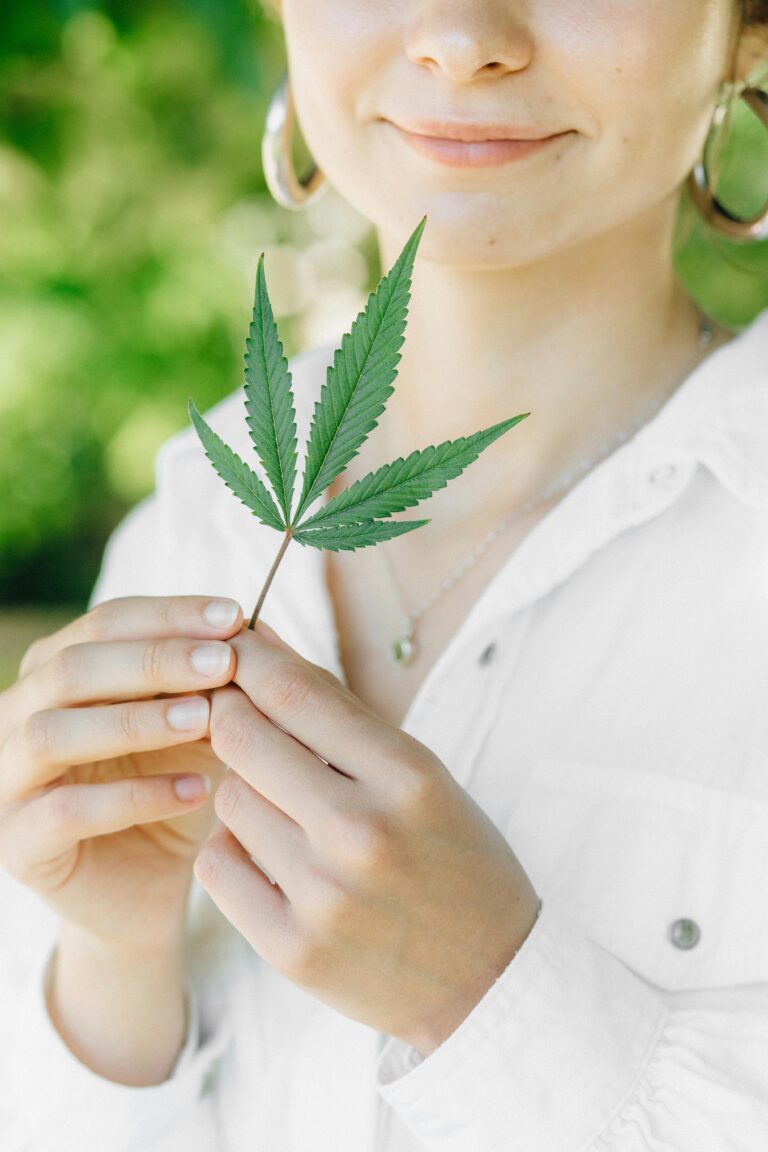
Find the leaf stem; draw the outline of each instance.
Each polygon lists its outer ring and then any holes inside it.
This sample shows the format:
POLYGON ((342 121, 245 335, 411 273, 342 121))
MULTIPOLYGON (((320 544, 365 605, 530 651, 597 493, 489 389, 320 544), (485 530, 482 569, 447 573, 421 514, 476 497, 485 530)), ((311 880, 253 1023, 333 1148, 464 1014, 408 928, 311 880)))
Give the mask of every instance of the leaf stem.
POLYGON ((289 526, 286 531, 285 537, 283 541, 262 589, 248 626, 249 629, 253 630, 261 608, 272 581, 293 535, 292 528, 289 526))

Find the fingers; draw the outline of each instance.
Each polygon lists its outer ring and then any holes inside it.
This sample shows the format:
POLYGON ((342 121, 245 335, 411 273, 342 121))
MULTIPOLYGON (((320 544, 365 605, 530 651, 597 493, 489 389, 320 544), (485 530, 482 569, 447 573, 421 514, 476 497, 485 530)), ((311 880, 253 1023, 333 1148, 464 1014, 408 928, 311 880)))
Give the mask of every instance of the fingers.
POLYGON ((267 963, 279 971, 284 970, 291 956, 296 953, 299 936, 297 919, 285 894, 278 885, 274 885, 250 859, 249 854, 223 824, 219 824, 202 847, 194 865, 194 874, 224 915, 267 963))
POLYGON ((175 817, 187 810, 198 807, 208 798, 204 776, 184 777, 164 775, 129 779, 106 783, 61 785, 19 806, 6 816, 0 828, 0 857, 6 870, 24 884, 37 879, 53 860, 76 847, 79 842, 132 827, 175 817), (199 782, 197 794, 181 798, 174 790, 179 781, 192 779, 199 782))
POLYGON ((269 875, 292 902, 306 889, 310 872, 308 862, 308 840, 304 831, 287 815, 254 789, 236 773, 229 771, 224 777, 216 790, 214 805, 217 816, 247 852, 269 875))
POLYGON ((209 701, 204 695, 145 702, 133 702, 82 709, 74 708, 52 709, 35 712, 19 727, 14 730, 0 751, 0 804, 13 802, 54 781, 68 765, 93 762, 131 753, 153 750, 199 739, 208 733, 209 701))
POLYGON ((161 693, 179 694, 222 685, 230 679, 234 669, 234 652, 227 642, 218 640, 155 638, 147 640, 132 640, 77 643, 58 650, 51 659, 19 682, 22 709, 28 711, 116 700, 152 697, 161 693))
POLYGON ((263 620, 258 619, 255 624, 255 628, 260 634, 285 652, 296 655, 295 650, 289 645, 267 624, 263 620))
POLYGON ((19 674, 24 677, 48 661, 59 650, 73 644, 89 641, 124 640, 155 637, 190 636, 203 638, 231 635, 240 630, 243 623, 242 609, 234 600, 195 596, 173 596, 165 597, 133 596, 104 601, 57 631, 34 642, 23 656, 19 674))
MULTIPOLYGON (((213 694, 210 722, 211 746, 217 757, 234 770, 249 785, 303 829, 310 831, 322 827, 339 808, 346 809, 351 803, 351 780, 333 769, 262 714, 239 687, 228 685, 213 694)), ((222 785, 217 793, 217 803, 223 802, 220 793, 222 785)), ((228 788, 235 787, 231 780, 228 788)))
POLYGON ((350 777, 376 779, 384 771, 396 771, 398 755, 402 753, 407 738, 405 734, 385 722, 326 670, 304 659, 293 650, 286 650, 253 631, 244 629, 229 641, 237 656, 237 665, 233 681, 242 688, 259 711, 319 756, 350 777))

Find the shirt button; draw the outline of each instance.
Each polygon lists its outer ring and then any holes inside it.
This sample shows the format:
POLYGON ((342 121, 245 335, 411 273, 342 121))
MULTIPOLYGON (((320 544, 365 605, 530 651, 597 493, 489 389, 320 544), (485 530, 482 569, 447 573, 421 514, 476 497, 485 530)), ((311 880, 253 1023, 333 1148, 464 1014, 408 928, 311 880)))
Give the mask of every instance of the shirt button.
POLYGON ((478 659, 478 663, 483 666, 489 664, 495 657, 497 649, 497 646, 495 642, 491 642, 482 652, 478 659))
POLYGON ((694 947, 698 942, 700 938, 700 929, 696 922, 690 919, 684 918, 675 920, 670 926, 669 931, 669 937, 672 943, 678 948, 686 950, 694 947))
POLYGON ((664 484, 669 482, 674 479, 678 472, 678 467, 673 464, 669 463, 658 467, 649 474, 649 480, 655 484, 664 484))

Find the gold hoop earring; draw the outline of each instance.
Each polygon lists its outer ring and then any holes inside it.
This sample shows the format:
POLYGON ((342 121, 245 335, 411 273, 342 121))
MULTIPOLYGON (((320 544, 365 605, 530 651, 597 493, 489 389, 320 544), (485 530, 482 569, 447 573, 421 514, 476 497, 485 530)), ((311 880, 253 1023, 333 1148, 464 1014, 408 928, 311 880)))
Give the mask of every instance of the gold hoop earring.
MULTIPOLYGON (((727 114, 729 102, 720 100, 715 110, 707 139, 700 159, 687 179, 687 188, 698 211, 708 225, 732 241, 753 242, 768 239, 768 202, 760 214, 750 219, 739 217, 732 213, 716 199, 710 188, 705 159, 708 143, 714 130, 718 129, 727 114)), ((768 129, 768 94, 757 87, 745 87, 740 96, 768 129)))
POLYGON ((289 76, 286 70, 277 87, 268 108, 262 142, 262 163, 266 184, 275 201, 289 210, 300 211, 317 201, 327 189, 327 182, 324 174, 313 161, 307 176, 300 180, 293 165, 291 148, 292 136, 296 117, 289 76))

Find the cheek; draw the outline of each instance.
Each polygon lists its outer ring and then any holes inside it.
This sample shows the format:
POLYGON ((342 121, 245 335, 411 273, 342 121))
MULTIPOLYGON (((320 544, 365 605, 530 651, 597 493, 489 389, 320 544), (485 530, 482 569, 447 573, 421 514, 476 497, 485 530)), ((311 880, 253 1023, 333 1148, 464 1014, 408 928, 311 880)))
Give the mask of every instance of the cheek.
MULTIPOLYGON (((481 94, 469 85, 462 91, 435 68, 425 73, 408 54, 409 18, 422 9, 405 0, 283 0, 284 27, 297 115, 309 150, 331 183, 361 214, 384 229, 420 215, 428 195, 434 256, 450 247, 451 262, 476 258, 477 236, 493 229, 509 239, 494 250, 497 262, 526 258, 645 210, 677 190, 700 153, 721 76, 726 74, 734 0, 589 0, 533 0, 519 9, 529 24, 534 51, 528 70, 502 77, 497 82, 511 108, 518 106, 571 125, 581 136, 553 157, 537 183, 523 180, 514 169, 498 174, 486 189, 464 196, 451 182, 450 173, 437 172, 434 181, 374 118, 444 99, 470 103, 481 94)), ((489 86, 488 106, 503 106, 502 98, 489 86)))
POLYGON ((638 172, 647 171, 649 179, 660 190, 674 188, 694 164, 703 141, 719 83, 726 70, 733 9, 732 0, 678 0, 671 6, 664 0, 599 0, 590 7, 590 20, 585 23, 582 5, 571 0, 565 4, 552 4, 549 11, 552 17, 558 9, 560 18, 549 39, 555 53, 551 68, 567 77, 568 93, 585 114, 584 130, 609 184, 612 175, 637 181, 638 172))
POLYGON ((619 76, 643 77, 647 86, 659 84, 664 87, 679 81, 681 90, 686 90, 700 73, 724 68, 736 27, 737 3, 733 0, 675 0, 674 5, 665 0, 592 0, 587 18, 582 0, 542 0, 535 21, 537 38, 544 47, 551 43, 558 53, 586 75, 591 65, 605 75, 612 71, 619 76))
POLYGON ((302 134, 312 155, 334 184, 345 185, 341 172, 351 164, 359 163, 366 139, 366 124, 393 96, 387 83, 388 67, 398 51, 398 23, 392 3, 365 0, 289 0, 284 6, 284 29, 293 96, 302 134))

